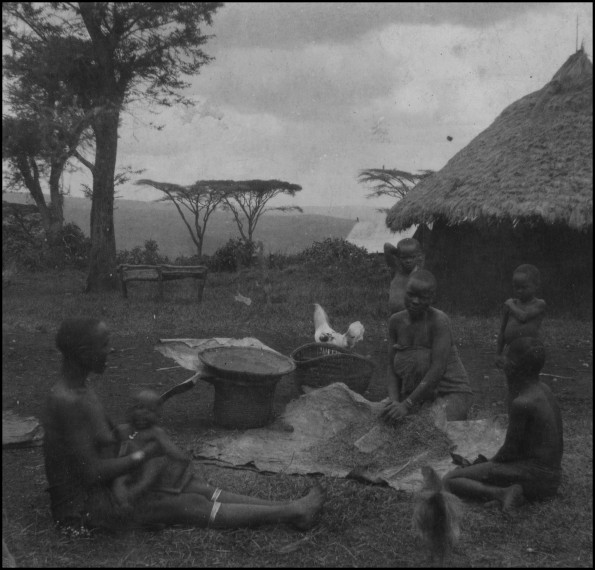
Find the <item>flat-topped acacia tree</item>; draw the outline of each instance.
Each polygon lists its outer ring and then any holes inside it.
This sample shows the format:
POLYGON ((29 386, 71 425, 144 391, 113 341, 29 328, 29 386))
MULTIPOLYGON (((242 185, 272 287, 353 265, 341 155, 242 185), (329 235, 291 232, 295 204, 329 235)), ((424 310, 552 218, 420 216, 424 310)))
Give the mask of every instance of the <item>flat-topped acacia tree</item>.
POLYGON ((147 179, 141 179, 136 182, 137 185, 147 185, 163 192, 164 196, 156 201, 169 201, 174 204, 184 223, 197 249, 198 258, 202 257, 202 250, 208 222, 210 216, 217 208, 224 198, 226 191, 230 189, 229 183, 225 181, 196 181, 193 185, 185 186, 164 182, 160 182, 147 179), (186 217, 188 213, 190 220, 186 217))
POLYGON ((262 215, 268 211, 304 211, 298 206, 267 207, 268 203, 274 198, 282 194, 294 197, 297 192, 303 190, 300 185, 278 180, 248 180, 246 181, 224 181, 228 184, 223 201, 222 208, 232 212, 241 236, 244 241, 252 243, 255 229, 262 215))
POLYGON ((268 202, 280 194, 287 194, 293 196, 302 189, 299 185, 277 180, 253 180, 245 181, 223 180, 198 180, 194 184, 186 186, 165 182, 160 182, 146 179, 136 181, 136 185, 148 185, 164 193, 165 195, 157 201, 171 201, 178 211, 197 249, 197 255, 201 257, 209 217, 218 208, 232 212, 242 239, 246 242, 252 243, 255 229, 262 215, 267 211, 304 211, 298 206, 267 207, 268 202), (186 217, 189 213, 190 220, 186 217))
MULTIPOLYGON (((371 185, 371 192, 365 197, 369 199, 374 198, 389 197, 398 200, 402 199, 418 182, 433 174, 433 170, 423 170, 417 173, 412 173, 395 169, 385 169, 384 166, 381 168, 370 168, 361 170, 358 176, 358 182, 367 185, 371 185)), ((388 213, 388 208, 379 208, 378 211, 388 213)))

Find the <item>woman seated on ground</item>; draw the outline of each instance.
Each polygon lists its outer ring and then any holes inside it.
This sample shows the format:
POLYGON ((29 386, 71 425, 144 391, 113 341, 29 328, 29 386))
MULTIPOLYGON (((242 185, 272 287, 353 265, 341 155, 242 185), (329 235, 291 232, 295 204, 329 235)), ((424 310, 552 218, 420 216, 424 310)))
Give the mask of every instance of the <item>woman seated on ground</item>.
POLYGON ((300 530, 307 530, 315 524, 325 499, 323 490, 317 486, 301 499, 289 502, 274 502, 227 492, 202 482, 194 475, 180 493, 168 493, 161 489, 154 489, 142 495, 130 509, 123 509, 113 494, 112 485, 117 477, 133 472, 150 459, 163 453, 155 442, 130 455, 118 457, 119 441, 100 401, 87 379, 91 372, 104 373, 108 351, 109 333, 105 323, 95 319, 77 318, 64 320, 57 334, 56 343, 63 356, 62 377, 53 387, 48 398, 43 418, 45 467, 49 486, 52 515, 59 528, 70 534, 85 534, 94 528, 119 529, 184 524, 202 527, 235 528, 288 522, 300 530))

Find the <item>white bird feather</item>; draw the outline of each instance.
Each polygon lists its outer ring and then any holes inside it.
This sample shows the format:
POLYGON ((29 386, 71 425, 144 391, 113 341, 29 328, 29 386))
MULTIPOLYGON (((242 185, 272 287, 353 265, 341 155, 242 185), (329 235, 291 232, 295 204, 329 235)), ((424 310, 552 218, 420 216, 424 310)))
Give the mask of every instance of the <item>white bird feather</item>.
POLYGON ((353 348, 355 344, 363 339, 365 329, 363 325, 358 321, 351 323, 346 333, 341 334, 336 331, 330 326, 328 316, 322 307, 317 302, 314 306, 314 321, 315 331, 314 338, 317 343, 325 343, 343 348, 353 348))

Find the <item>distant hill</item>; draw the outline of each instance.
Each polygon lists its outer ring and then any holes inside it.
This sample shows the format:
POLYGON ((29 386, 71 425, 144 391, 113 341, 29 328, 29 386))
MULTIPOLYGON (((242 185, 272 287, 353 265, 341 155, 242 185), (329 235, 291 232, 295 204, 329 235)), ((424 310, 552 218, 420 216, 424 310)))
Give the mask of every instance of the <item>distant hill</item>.
POLYGON ((379 217, 384 215, 379 212, 373 201, 369 201, 364 205, 345 205, 329 207, 313 206, 306 206, 302 208, 305 214, 309 214, 330 216, 339 218, 350 219, 354 221, 377 221, 379 217))
MULTIPOLYGON (((117 250, 129 250, 138 245, 142 246, 146 240, 153 239, 159 244, 160 252, 172 258, 181 255, 194 255, 195 247, 181 218, 174 206, 170 204, 116 199, 114 218, 117 250)), ((312 208, 301 214, 293 212, 286 214, 270 212, 264 215, 259 222, 255 235, 255 239, 264 241, 266 251, 287 254, 296 253, 308 247, 315 241, 321 241, 327 238, 346 238, 355 224, 357 216, 350 219, 328 215, 321 215, 315 212, 327 211, 322 208, 312 208)), ((209 219, 203 252, 210 255, 230 239, 240 236, 232 215, 216 211, 209 219)), ((65 220, 76 224, 89 235, 91 202, 85 198, 65 197, 65 220)), ((3 200, 11 202, 32 203, 32 199, 26 193, 3 193, 3 200)))

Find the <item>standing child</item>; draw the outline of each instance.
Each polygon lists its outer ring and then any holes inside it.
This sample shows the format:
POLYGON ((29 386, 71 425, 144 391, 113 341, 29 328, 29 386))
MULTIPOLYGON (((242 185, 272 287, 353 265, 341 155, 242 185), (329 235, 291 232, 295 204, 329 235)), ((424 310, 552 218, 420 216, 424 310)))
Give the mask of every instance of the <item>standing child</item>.
POLYGON ((534 265, 524 264, 517 267, 513 274, 513 291, 515 296, 507 300, 504 304, 502 312, 502 319, 497 342, 496 364, 500 369, 503 364, 503 351, 513 340, 523 337, 529 337, 538 338, 546 306, 545 300, 535 297, 540 284, 540 272, 534 265))
POLYGON ((163 455, 156 457, 147 461, 135 471, 114 479, 112 490, 122 506, 128 508, 139 497, 150 489, 179 494, 192 477, 189 459, 157 424, 161 416, 162 408, 162 401, 157 393, 151 390, 144 390, 135 396, 133 405, 128 412, 128 423, 117 426, 116 430, 121 441, 120 456, 134 454, 144 449, 147 444, 155 442, 163 455))
POLYGON ((391 269, 391 280, 389 292, 389 312, 391 315, 405 309, 405 291, 409 277, 415 271, 423 268, 424 258, 423 251, 420 243, 415 238, 406 238, 399 241, 396 247, 388 242, 384 244, 384 254, 386 262, 391 269))

